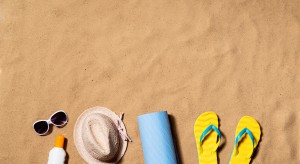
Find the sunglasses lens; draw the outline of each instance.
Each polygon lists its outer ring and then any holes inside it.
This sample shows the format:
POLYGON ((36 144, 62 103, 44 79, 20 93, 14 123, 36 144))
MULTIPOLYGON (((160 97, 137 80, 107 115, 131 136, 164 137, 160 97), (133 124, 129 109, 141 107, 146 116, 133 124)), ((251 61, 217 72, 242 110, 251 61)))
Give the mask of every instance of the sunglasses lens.
POLYGON ((67 120, 67 116, 65 112, 60 111, 60 112, 55 113, 51 118, 51 122, 56 125, 61 126, 65 124, 66 124, 67 120))
POLYGON ((38 121, 40 122, 36 122, 34 125, 34 130, 39 134, 43 134, 47 132, 48 130, 48 123, 45 121, 38 121))

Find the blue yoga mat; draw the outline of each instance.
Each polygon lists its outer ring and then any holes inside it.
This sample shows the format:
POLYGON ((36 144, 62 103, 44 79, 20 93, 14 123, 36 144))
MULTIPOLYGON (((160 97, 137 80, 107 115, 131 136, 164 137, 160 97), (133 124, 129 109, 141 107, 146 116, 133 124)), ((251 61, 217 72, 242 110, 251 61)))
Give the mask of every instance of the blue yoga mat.
POLYGON ((161 111, 163 112, 157 112, 138 116, 138 122, 142 144, 143 151, 144 155, 144 160, 146 164, 177 164, 175 149, 172 137, 171 129, 167 112, 165 111, 161 111))

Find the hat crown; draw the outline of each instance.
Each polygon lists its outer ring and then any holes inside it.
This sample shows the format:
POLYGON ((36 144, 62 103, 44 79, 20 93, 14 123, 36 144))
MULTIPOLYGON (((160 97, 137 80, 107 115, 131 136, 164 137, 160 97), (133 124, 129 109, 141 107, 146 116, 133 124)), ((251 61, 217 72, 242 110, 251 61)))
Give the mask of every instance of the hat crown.
POLYGON ((87 116, 84 120, 83 126, 82 128, 83 130, 82 137, 85 149, 89 153, 91 157, 100 161, 107 162, 114 160, 114 159, 118 152, 120 148, 119 133, 113 121, 107 116, 103 114, 92 114, 87 116))

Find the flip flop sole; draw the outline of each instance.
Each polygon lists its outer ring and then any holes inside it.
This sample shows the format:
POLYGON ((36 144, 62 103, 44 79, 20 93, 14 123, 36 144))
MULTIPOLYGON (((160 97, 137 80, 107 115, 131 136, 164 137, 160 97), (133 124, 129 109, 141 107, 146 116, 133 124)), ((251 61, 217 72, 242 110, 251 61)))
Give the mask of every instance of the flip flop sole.
POLYGON ((205 138, 205 139, 202 143, 202 153, 200 153, 200 137, 201 135, 208 126, 213 125, 217 127, 219 126, 218 117, 215 112, 205 112, 198 117, 194 125, 194 133, 197 146, 198 153, 199 163, 204 164, 217 164, 217 158, 216 149, 218 145, 217 144, 218 134, 214 131, 210 132, 205 138))
POLYGON ((242 138, 238 143, 238 147, 237 148, 235 147, 231 156, 230 164, 249 164, 251 160, 251 157, 255 148, 256 148, 259 142, 261 135, 261 131, 259 123, 253 118, 249 116, 245 116, 241 118, 237 126, 236 131, 235 137, 237 137, 240 132, 244 129, 246 128, 250 130, 250 131, 253 135, 254 139, 254 145, 252 142, 251 138, 248 134, 244 134, 242 138), (238 153, 233 153, 236 152, 238 153))

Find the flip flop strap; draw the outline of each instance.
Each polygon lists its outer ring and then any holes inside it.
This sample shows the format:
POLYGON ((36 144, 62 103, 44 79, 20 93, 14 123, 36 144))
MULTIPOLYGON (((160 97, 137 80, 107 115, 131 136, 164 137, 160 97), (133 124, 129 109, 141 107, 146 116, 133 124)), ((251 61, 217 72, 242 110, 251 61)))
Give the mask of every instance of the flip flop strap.
POLYGON ((248 134, 248 135, 250 138, 252 142, 252 147, 254 150, 255 139, 252 133, 248 128, 244 128, 244 129, 240 131, 240 132, 237 136, 235 140, 235 148, 237 153, 238 151, 238 149, 237 148, 241 139, 243 138, 244 134, 248 134))
POLYGON ((221 138, 221 133, 217 127, 214 125, 212 124, 208 126, 203 132, 200 137, 200 151, 202 154, 202 142, 205 137, 213 130, 217 133, 218 137, 218 141, 217 144, 218 142, 217 146, 219 145, 221 138))

